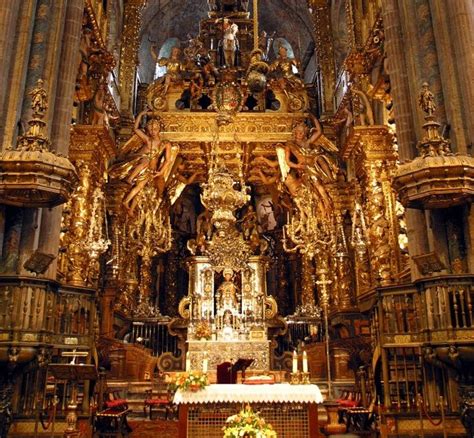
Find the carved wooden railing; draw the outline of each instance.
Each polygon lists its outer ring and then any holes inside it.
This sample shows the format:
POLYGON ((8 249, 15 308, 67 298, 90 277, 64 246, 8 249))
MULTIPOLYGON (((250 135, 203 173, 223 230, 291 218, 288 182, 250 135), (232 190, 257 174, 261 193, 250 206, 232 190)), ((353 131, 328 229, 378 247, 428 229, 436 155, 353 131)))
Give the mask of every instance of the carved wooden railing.
POLYGON ((377 289, 378 330, 386 361, 385 377, 388 381, 384 384, 384 403, 394 412, 417 412, 418 408, 416 400, 417 394, 421 394, 426 403, 428 411, 435 413, 439 412, 437 401, 441 395, 445 398, 447 412, 458 412, 458 403, 455 391, 448 382, 450 372, 455 369, 461 370, 462 360, 470 360, 470 350, 474 336, 474 275, 446 275, 421 279, 413 284, 401 285, 377 289))
POLYGON ((414 285, 405 285, 379 289, 380 330, 383 343, 401 343, 439 341, 454 341, 474 339, 474 275, 447 275, 420 280, 414 285))
POLYGON ((426 314, 426 319, 427 329, 431 331, 446 330, 450 331, 455 330, 470 330, 474 329, 474 315, 473 311, 474 295, 474 275, 460 277, 458 276, 450 276, 434 278, 420 283, 426 314))
POLYGON ((57 282, 33 278, 0 277, 0 343, 17 343, 52 344, 73 347, 90 347, 94 328, 94 322, 96 315, 95 292, 89 289, 60 286, 57 282))

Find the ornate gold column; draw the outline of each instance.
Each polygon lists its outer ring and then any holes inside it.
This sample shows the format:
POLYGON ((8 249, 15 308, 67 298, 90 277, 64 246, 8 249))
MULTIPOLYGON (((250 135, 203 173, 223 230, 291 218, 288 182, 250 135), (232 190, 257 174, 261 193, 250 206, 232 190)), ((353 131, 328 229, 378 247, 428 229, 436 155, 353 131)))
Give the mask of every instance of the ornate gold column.
POLYGON ((104 126, 76 125, 73 130, 71 141, 70 156, 78 170, 80 181, 79 186, 64 209, 61 242, 62 250, 59 265, 59 275, 67 283, 72 285, 93 287, 97 285, 99 256, 106 250, 110 243, 107 231, 104 190, 105 184, 105 171, 108 161, 115 153, 115 145, 108 131, 104 126))
MULTIPOLYGON (((399 226, 396 211, 396 198, 390 182, 392 174, 395 168, 396 158, 393 145, 393 138, 387 127, 374 125, 370 126, 357 126, 353 128, 347 143, 348 147, 345 151, 347 158, 352 154, 356 176, 362 189, 360 196, 361 201, 359 214, 354 217, 361 223, 355 224, 363 234, 360 238, 366 241, 367 247, 367 252, 371 269, 374 274, 370 281, 371 287, 379 284, 384 286, 392 283, 401 269, 400 253, 398 243, 399 226)), ((359 258, 359 264, 364 259, 359 258)), ((358 295, 363 291, 359 290, 358 295)), ((358 270, 362 270, 361 265, 358 270)))
POLYGON ((124 14, 125 20, 122 35, 122 43, 120 57, 120 66, 119 81, 121 92, 121 111, 123 115, 132 119, 133 117, 133 93, 135 82, 137 63, 138 65, 138 51, 140 42, 139 38, 140 34, 141 16, 146 0, 127 0, 125 4, 124 14))
POLYGON ((353 309, 353 294, 352 271, 350 257, 347 244, 346 236, 341 216, 337 216, 336 219, 335 242, 336 242, 334 283, 337 288, 337 303, 334 310, 339 312, 348 311, 353 309))
POLYGON ((334 92, 336 80, 336 75, 334 65, 334 56, 331 31, 330 8, 327 1, 323 0, 309 0, 308 3, 311 10, 314 24, 315 39, 317 56, 317 61, 321 69, 321 79, 322 85, 321 89, 322 113, 324 114, 328 113, 330 114, 334 112, 334 92))

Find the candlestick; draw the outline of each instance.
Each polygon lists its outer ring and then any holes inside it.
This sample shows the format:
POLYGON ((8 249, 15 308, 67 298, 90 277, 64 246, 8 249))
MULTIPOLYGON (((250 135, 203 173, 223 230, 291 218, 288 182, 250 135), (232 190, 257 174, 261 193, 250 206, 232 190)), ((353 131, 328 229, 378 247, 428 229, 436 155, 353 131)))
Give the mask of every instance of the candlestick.
POLYGON ((203 360, 203 373, 207 373, 208 369, 208 359, 206 356, 203 360))
POLYGON ((294 350, 293 355, 292 371, 293 373, 297 373, 298 371, 298 358, 296 350, 294 350))
POLYGON ((185 369, 187 372, 191 370, 191 365, 190 354, 188 351, 186 354, 186 367, 185 369))
POLYGON ((303 353, 303 373, 308 373, 308 365, 307 354, 305 350, 303 353))

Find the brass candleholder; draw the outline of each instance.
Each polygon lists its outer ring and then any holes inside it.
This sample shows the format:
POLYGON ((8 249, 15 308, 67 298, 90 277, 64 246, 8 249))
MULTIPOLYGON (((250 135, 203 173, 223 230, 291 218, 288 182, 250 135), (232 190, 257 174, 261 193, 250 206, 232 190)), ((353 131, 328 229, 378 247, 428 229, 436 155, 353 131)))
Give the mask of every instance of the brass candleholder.
POLYGON ((298 371, 295 373, 292 372, 290 375, 290 384, 300 384, 301 378, 300 372, 298 371))
POLYGON ((309 372, 302 372, 300 378, 300 383, 303 384, 310 384, 310 376, 309 372))

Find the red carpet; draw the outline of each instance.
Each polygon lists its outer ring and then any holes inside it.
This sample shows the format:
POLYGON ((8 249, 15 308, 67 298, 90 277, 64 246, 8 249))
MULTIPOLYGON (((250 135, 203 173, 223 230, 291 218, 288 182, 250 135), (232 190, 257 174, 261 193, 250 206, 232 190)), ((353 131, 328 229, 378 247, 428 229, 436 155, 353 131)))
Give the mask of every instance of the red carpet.
POLYGON ((131 420, 127 421, 132 429, 132 431, 129 437, 134 438, 177 438, 178 434, 178 422, 170 420, 167 421, 158 419, 156 420, 141 420, 137 421, 131 420))

